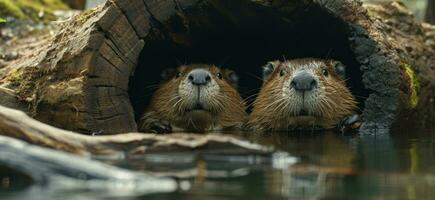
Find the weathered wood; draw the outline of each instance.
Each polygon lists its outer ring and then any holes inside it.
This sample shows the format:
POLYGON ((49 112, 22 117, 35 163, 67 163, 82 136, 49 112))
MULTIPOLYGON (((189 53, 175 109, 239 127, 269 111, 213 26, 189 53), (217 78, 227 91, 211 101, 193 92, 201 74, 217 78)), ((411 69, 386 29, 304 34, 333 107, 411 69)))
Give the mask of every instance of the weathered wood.
MULTIPOLYGON (((51 193, 46 189, 53 188, 64 191, 91 190, 105 191, 109 194, 115 196, 124 193, 139 195, 164 192, 174 192, 179 187, 174 179, 153 176, 148 174, 122 169, 99 162, 85 157, 31 145, 22 141, 8 137, 0 136, 0 167, 9 169, 8 173, 17 172, 31 178, 32 187, 44 186, 44 198, 49 198, 46 193, 51 193)), ((35 199, 35 197, 23 191, 15 195, 13 199, 26 199, 30 198, 35 199)))
POLYGON ((264 152, 272 150, 266 147, 241 140, 233 136, 227 136, 219 134, 202 135, 194 134, 184 134, 162 135, 134 133, 121 134, 110 136, 88 136, 56 128, 37 121, 29 117, 20 111, 0 106, 0 135, 6 136, 22 140, 29 143, 80 155, 96 155, 121 156, 126 153, 141 154, 154 151, 183 149, 187 150, 205 148, 209 148, 214 145, 227 145, 243 149, 264 152))
MULTIPOLYGON (((395 117, 395 126, 403 126, 403 125, 428 128, 433 127, 433 121, 435 121, 435 102, 433 101, 435 93, 435 27, 425 23, 421 23, 415 20, 412 13, 404 7, 403 3, 397 2, 391 2, 380 6, 366 6, 375 20, 373 26, 378 27, 376 32, 371 33, 378 38, 383 40, 382 52, 390 61, 392 65, 391 68, 396 68, 401 71, 399 76, 383 80, 391 82, 395 81, 401 87, 396 87, 404 96, 402 101, 398 101, 396 107, 398 113, 395 117), (387 35, 388 37, 382 36, 381 33, 387 35)), ((379 71, 379 75, 371 77, 373 83, 379 82, 380 77, 385 78, 384 71, 379 71)), ((387 109, 394 109, 392 107, 387 109)))
MULTIPOLYGON (((206 0, 202 1, 194 0, 109 0, 106 4, 76 17, 65 23, 59 32, 37 52, 12 64, 14 69, 0 81, 3 86, 15 91, 16 95, 29 104, 29 112, 37 119, 55 126, 84 133, 110 133, 133 132, 137 130, 134 113, 143 110, 134 110, 130 101, 129 80, 131 76, 143 76, 135 73, 144 48, 153 53, 152 45, 161 43, 168 44, 163 48, 176 47, 182 50, 188 50, 201 43, 213 33, 236 33, 240 35, 248 35, 256 32, 265 39, 280 37, 270 41, 277 43, 284 41, 288 42, 286 51, 296 54, 288 56, 316 56, 329 54, 316 49, 332 49, 341 53, 334 58, 349 60, 354 64, 350 69, 353 80, 362 80, 357 87, 369 94, 360 99, 365 106, 362 112, 365 122, 362 128, 388 128, 402 116, 409 116, 409 112, 415 115, 414 119, 435 120, 433 101, 434 96, 435 58, 435 28, 427 24, 419 23, 403 5, 397 2, 393 2, 382 5, 363 5, 359 1, 347 0, 303 0, 291 1, 269 0, 206 0), (337 40, 341 44, 332 44, 322 40, 323 35, 312 35, 317 31, 342 38, 337 40), (301 45, 300 41, 310 44, 302 55, 293 43, 301 45), (282 30, 287 34, 277 35, 270 30, 282 30), (12 77, 22 77, 18 81, 12 77), (307 35, 303 30, 308 28, 307 35)), ((202 55, 189 55, 196 60, 204 60, 204 51, 197 50, 202 55)), ((168 66, 153 66, 142 63, 141 68, 162 68, 168 66)), ((232 43, 228 41, 227 48, 231 48, 232 43)))
POLYGON ((115 2, 126 16, 129 21, 130 24, 132 25, 136 32, 139 37, 142 38, 146 37, 149 32, 151 28, 151 23, 150 18, 151 16, 146 7, 144 1, 117 1, 115 2))

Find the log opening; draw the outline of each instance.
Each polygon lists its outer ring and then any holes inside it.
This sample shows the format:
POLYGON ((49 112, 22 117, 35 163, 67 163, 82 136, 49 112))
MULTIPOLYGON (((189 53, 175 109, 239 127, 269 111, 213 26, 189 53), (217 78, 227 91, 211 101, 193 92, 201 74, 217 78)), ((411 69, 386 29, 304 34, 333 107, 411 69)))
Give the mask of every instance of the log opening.
MULTIPOLYGON (((230 68, 236 71, 240 78, 239 90, 243 98, 254 97, 261 85, 261 67, 269 61, 276 60, 311 57, 339 60, 347 66, 348 80, 348 85, 360 103, 360 109, 364 110, 364 100, 368 97, 369 91, 364 88, 360 66, 355 57, 349 43, 350 30, 347 24, 315 4, 295 10, 291 17, 291 21, 283 20, 283 16, 278 14, 272 9, 257 7, 252 8, 252 4, 241 5, 230 7, 225 3, 211 4, 209 8, 198 10, 189 10, 187 16, 174 15, 165 26, 155 32, 152 39, 147 41, 141 53, 134 75, 130 80, 129 89, 130 99, 135 112, 136 119, 141 115, 149 101, 151 96, 160 80, 160 73, 167 67, 176 67, 181 64, 196 63, 209 63, 230 68), (251 13, 239 13, 242 6, 256 11, 255 16, 251 13)), ((249 98, 247 103, 249 104, 256 98, 249 98)))

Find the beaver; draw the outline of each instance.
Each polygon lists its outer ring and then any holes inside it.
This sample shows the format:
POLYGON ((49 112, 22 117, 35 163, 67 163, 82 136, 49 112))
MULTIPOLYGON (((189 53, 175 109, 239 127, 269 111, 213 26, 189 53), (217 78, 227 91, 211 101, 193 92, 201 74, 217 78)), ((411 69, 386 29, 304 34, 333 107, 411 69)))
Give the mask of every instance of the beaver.
POLYGON ((238 77, 235 72, 227 69, 222 69, 214 65, 204 64, 191 64, 189 65, 183 65, 178 68, 173 68, 165 70, 162 75, 162 81, 157 90, 153 95, 149 106, 146 110, 141 119, 139 125, 139 130, 144 132, 165 133, 169 133, 175 131, 183 131, 200 132, 239 129, 246 118, 245 105, 237 90, 238 81, 238 77))
POLYGON ((344 128, 354 125, 360 119, 356 113, 357 103, 353 95, 346 86, 345 79, 345 67, 340 61, 311 58, 302 58, 291 60, 270 62, 263 67, 263 85, 256 99, 253 104, 253 109, 247 123, 248 128, 256 130, 269 130, 273 131, 292 130, 321 130, 334 128, 339 125, 344 128))

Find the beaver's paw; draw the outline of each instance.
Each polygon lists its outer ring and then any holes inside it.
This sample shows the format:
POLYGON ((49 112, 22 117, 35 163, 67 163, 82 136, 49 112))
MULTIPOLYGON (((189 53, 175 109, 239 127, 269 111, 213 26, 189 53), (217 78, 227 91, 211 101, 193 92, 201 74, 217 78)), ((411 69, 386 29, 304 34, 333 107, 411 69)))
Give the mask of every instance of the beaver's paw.
POLYGON ((149 128, 148 128, 150 132, 155 133, 170 133, 172 132, 172 128, 171 124, 167 121, 161 120, 157 120, 155 121, 154 121, 149 124, 149 128))
POLYGON ((168 121, 153 117, 151 116, 156 115, 152 112, 151 112, 144 115, 139 122, 139 124, 138 128, 140 132, 149 133, 171 133, 172 131, 172 127, 169 121, 168 121))
POLYGON ((360 128, 361 124, 360 117, 358 114, 353 114, 355 115, 348 116, 343 119, 340 123, 338 128, 339 128, 342 133, 348 133, 352 131, 354 131, 360 128))

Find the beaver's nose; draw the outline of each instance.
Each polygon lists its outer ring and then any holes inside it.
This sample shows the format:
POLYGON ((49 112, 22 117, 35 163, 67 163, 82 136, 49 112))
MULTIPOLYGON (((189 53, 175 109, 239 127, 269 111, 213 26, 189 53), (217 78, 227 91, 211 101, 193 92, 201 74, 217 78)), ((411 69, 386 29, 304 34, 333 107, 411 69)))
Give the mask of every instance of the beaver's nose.
POLYGON ((211 76, 209 72, 203 69, 196 69, 192 71, 191 71, 188 76, 189 81, 193 84, 196 85, 200 86, 201 85, 205 85, 211 81, 211 76))
POLYGON ((314 77, 310 73, 306 72, 301 72, 294 77, 291 83, 291 87, 292 87, 297 91, 308 91, 312 90, 317 86, 317 82, 314 77))

